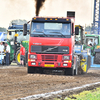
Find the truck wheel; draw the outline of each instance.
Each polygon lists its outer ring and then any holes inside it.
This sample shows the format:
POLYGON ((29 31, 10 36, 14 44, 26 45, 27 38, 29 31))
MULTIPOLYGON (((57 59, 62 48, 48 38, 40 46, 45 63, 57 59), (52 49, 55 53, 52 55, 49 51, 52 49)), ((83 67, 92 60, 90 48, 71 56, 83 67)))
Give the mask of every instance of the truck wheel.
POLYGON ((100 53, 95 53, 94 62, 96 64, 100 64, 100 53))
POLYGON ((40 74, 43 74, 43 68, 40 68, 40 74))
POLYGON ((69 75, 73 76, 74 75, 74 71, 73 67, 71 68, 65 68, 65 72, 64 75, 69 75))
POLYGON ((64 75, 70 75, 70 69, 69 68, 65 68, 64 73, 64 75))
POLYGON ((17 65, 20 65, 20 50, 17 50, 15 58, 17 65))
POLYGON ((74 70, 73 66, 70 70, 71 70, 70 73, 71 71, 71 76, 74 76, 74 70))
POLYGON ((35 68, 33 67, 28 66, 28 73, 35 73, 35 68))

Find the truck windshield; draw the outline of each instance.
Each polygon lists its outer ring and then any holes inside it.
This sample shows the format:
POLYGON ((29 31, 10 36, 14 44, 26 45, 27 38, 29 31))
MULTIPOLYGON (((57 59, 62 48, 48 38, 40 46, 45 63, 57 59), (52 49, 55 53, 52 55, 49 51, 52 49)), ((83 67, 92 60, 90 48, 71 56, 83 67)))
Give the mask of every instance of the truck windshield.
POLYGON ((41 23, 33 22, 32 24, 31 31, 31 35, 37 37, 43 37, 41 36, 46 37, 44 36, 51 37, 67 37, 71 35, 71 24, 69 23, 52 23, 54 22, 50 23, 52 22, 47 22, 41 23))

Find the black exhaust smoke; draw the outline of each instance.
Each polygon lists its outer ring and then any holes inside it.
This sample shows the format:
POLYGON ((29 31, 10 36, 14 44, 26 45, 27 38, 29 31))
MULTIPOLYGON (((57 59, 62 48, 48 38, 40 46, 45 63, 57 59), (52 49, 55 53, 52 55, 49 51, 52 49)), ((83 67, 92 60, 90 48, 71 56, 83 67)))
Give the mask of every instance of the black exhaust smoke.
POLYGON ((42 7, 44 2, 46 1, 44 0, 35 0, 36 2, 36 16, 40 15, 39 14, 39 12, 41 8, 42 7))

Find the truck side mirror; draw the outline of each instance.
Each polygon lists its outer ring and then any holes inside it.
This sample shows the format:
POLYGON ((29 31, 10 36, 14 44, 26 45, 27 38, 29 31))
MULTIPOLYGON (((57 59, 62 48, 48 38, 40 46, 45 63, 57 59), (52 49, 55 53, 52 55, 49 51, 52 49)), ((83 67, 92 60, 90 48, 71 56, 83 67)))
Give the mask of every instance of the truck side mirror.
POLYGON ((27 24, 24 24, 23 29, 23 35, 26 36, 27 34, 27 24))
POLYGON ((75 35, 79 35, 79 27, 75 27, 75 35))

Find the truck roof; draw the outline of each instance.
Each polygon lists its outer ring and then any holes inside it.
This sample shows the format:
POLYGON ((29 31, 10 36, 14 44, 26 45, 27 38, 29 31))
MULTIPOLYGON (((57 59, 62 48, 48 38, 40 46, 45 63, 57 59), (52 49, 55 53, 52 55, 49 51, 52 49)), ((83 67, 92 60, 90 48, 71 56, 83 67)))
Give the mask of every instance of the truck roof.
POLYGON ((86 34, 84 35, 89 37, 90 36, 91 37, 100 36, 99 34, 86 34))
POLYGON ((35 16, 37 17, 33 17, 32 20, 34 22, 60 22, 64 23, 68 22, 72 22, 72 19, 65 17, 41 17, 35 16))

